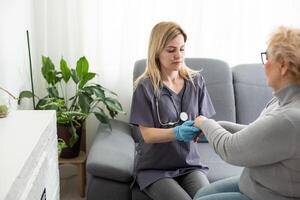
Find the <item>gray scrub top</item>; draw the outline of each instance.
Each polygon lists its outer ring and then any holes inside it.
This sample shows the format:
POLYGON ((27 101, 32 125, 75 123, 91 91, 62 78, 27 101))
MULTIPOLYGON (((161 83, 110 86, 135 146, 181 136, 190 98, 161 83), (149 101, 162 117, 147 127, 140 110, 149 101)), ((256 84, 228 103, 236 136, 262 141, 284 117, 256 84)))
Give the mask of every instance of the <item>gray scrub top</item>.
MULTIPOLYGON (((136 130, 140 134, 137 127, 141 125, 145 127, 160 128, 168 128, 171 126, 161 125, 170 122, 177 122, 179 119, 179 114, 183 111, 187 113, 189 121, 200 115, 210 117, 215 114, 215 111, 205 85, 204 79, 199 72, 194 78, 194 86, 191 81, 185 81, 185 87, 177 94, 166 87, 162 87, 159 99, 155 97, 153 87, 149 78, 142 80, 138 85, 133 94, 132 101, 130 119, 130 123, 136 126, 136 130), (156 101, 158 102, 158 112, 157 114, 156 101), (161 123, 159 121, 158 116, 159 116, 161 123)), ((168 177, 175 177, 196 170, 201 170, 205 172, 209 169, 200 162, 201 150, 197 144, 193 142, 187 142, 175 141, 164 143, 160 143, 146 144, 140 135, 137 146, 137 154, 135 162, 135 178, 140 187, 141 190, 161 178, 168 177)), ((177 125, 182 123, 180 120, 177 125)))

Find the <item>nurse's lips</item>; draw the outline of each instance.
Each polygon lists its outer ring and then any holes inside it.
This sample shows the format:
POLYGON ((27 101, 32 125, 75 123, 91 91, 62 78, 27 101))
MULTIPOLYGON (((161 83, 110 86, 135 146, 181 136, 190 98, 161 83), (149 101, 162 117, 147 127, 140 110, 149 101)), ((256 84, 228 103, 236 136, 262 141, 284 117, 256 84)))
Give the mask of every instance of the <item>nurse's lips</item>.
POLYGON ((179 61, 176 61, 172 62, 172 64, 181 64, 183 62, 179 61))

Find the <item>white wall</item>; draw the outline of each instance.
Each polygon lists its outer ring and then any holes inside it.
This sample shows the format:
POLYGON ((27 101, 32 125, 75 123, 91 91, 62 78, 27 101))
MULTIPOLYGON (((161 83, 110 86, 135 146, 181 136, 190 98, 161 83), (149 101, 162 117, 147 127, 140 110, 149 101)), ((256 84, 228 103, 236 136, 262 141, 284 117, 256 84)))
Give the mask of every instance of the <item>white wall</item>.
MULTIPOLYGON (((191 0, 187 1, 175 0, 43 0, 0 0, 0 86, 5 87, 17 96, 20 90, 31 90, 28 57, 25 30, 30 30, 32 57, 34 74, 35 92, 41 96, 45 91, 45 83, 42 79, 40 71, 41 65, 41 55, 50 56, 56 65, 62 55, 73 68, 77 59, 81 56, 86 55, 90 63, 91 70, 99 74, 97 81, 104 86, 116 92, 127 114, 118 116, 121 120, 128 121, 130 109, 130 103, 132 92, 132 77, 133 65, 136 60, 146 57, 148 39, 152 26, 159 21, 166 20, 176 21, 184 28, 188 35, 186 57, 209 57, 218 58, 226 61, 232 66, 238 64, 260 62, 260 53, 266 49, 266 40, 270 32, 279 25, 300 26, 300 0, 248 0, 243 1, 237 0, 191 0)), ((93 118, 89 118, 87 125, 87 143, 89 147, 94 135, 98 122, 93 118)), ((24 107, 32 104, 29 100, 24 107)), ((4 94, 0 92, 0 97, 4 94)))
MULTIPOLYGON (((26 30, 29 30, 29 32, 33 32, 32 8, 33 2, 32 0, 1 0, 0 3, 0 85, 8 90, 16 96, 18 96, 20 90, 26 88, 30 89, 29 63, 28 56, 26 37, 26 30)), ((14 101, 10 103, 12 103, 12 108, 16 110, 16 102, 14 101)), ((4 96, 7 101, 8 96, 1 91, 0 96, 4 96)), ((35 37, 32 33, 31 38, 35 37)), ((33 52, 34 55, 34 48, 32 48, 33 52)))

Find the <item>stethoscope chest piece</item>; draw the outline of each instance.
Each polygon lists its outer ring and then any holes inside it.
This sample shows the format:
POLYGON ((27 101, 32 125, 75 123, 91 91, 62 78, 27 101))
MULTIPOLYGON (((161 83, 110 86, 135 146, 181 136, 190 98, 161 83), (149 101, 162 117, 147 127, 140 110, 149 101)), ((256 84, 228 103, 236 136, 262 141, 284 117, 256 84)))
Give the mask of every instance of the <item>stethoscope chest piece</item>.
POLYGON ((188 120, 188 116, 186 112, 181 112, 180 115, 181 122, 182 121, 184 122, 188 120))

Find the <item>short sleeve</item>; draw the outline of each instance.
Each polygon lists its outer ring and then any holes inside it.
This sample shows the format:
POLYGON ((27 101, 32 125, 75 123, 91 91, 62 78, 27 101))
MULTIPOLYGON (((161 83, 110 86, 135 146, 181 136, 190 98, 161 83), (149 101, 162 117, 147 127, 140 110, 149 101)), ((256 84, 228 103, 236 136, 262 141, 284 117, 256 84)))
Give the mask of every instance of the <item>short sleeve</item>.
POLYGON ((199 112, 200 114, 206 117, 212 117, 216 113, 210 97, 209 93, 208 93, 204 79, 200 74, 198 79, 199 91, 199 105, 200 103, 199 110, 200 108, 199 112))
POLYGON ((146 84, 140 83, 135 90, 133 94, 131 107, 130 118, 129 123, 130 123, 137 126, 140 125, 147 127, 154 127, 153 108, 153 103, 154 95, 149 85, 148 84, 148 88, 146 84))

